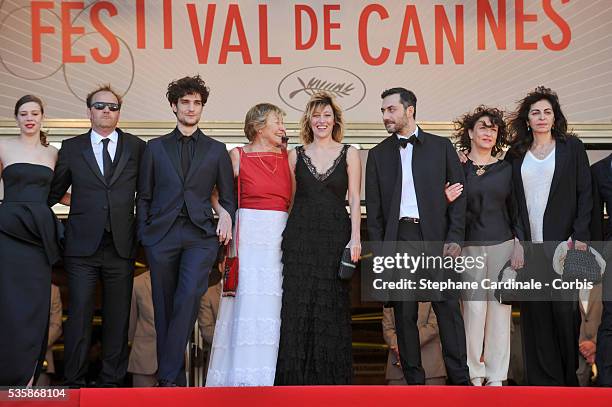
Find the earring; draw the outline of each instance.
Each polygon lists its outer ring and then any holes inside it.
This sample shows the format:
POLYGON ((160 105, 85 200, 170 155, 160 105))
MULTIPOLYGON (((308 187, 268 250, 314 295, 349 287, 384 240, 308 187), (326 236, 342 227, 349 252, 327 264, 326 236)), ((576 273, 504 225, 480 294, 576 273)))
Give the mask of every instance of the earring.
POLYGON ((527 130, 528 132, 531 131, 530 125, 528 124, 527 126, 527 130))

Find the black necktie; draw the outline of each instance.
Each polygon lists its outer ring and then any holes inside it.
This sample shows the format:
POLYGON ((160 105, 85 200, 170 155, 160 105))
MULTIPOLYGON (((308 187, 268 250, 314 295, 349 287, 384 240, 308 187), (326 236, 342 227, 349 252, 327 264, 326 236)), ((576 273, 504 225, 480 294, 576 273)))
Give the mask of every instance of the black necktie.
POLYGON ((417 135, 413 134, 408 138, 403 138, 405 137, 399 138, 399 143, 401 147, 402 148, 406 148, 408 144, 409 143, 414 145, 414 143, 418 141, 417 135))
POLYGON ((189 136, 182 136, 181 139, 182 144, 181 149, 181 165, 182 169, 183 177, 186 178, 190 167, 192 157, 191 156, 191 152, 190 143, 194 140, 189 136))
POLYGON ((110 181, 112 174, 112 160, 108 149, 108 145, 110 141, 110 139, 106 138, 102 140, 103 146, 103 166, 104 176, 108 183, 108 181, 110 181))

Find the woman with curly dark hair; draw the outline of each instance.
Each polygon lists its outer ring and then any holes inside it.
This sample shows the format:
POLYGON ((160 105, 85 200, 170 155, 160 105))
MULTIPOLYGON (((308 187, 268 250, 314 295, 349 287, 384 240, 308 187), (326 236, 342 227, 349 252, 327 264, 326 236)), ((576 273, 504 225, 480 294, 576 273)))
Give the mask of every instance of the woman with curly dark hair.
POLYGON ((532 241, 532 249, 527 257, 527 268, 522 272, 524 281, 533 279, 542 283, 544 288, 521 304, 521 321, 526 383, 532 385, 578 386, 576 377, 580 314, 577 303, 571 292, 562 292, 551 289, 552 280, 558 277, 552 269, 552 259, 556 246, 560 241, 573 240, 577 249, 586 250, 585 242, 590 239, 589 223, 591 218, 592 200, 591 179, 587 155, 582 142, 568 130, 567 121, 562 111, 557 94, 548 88, 540 86, 520 101, 517 109, 509 121, 511 140, 506 158, 513 168, 514 187, 526 240, 532 241))
MULTIPOLYGON (((468 268, 463 275, 464 280, 482 282, 485 278, 495 282, 508 260, 514 268, 521 268, 523 264, 523 250, 520 242, 522 238, 512 186, 512 168, 508 163, 497 158, 507 143, 507 127, 504 121, 503 112, 495 108, 479 106, 472 112, 467 113, 455 121, 455 130, 456 147, 466 155, 467 159, 463 166, 465 170, 467 207, 466 218, 466 245, 462 251, 463 256, 477 257, 483 256, 486 260, 483 264, 468 268)), ((510 331, 511 307, 500 303, 479 289, 463 292, 463 313, 466 335, 467 358, 472 384, 478 385, 500 386, 507 377, 510 352, 510 331)))

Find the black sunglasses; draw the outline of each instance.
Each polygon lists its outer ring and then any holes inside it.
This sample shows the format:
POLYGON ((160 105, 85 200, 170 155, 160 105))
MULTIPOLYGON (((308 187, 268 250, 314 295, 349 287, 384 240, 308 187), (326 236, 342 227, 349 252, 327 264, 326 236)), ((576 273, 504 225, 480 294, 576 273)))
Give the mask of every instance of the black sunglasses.
POLYGON ((109 110, 114 112, 119 110, 120 109, 120 105, 116 103, 102 102, 96 102, 91 105, 91 107, 96 109, 97 110, 104 110, 106 106, 107 108, 108 106, 109 110))

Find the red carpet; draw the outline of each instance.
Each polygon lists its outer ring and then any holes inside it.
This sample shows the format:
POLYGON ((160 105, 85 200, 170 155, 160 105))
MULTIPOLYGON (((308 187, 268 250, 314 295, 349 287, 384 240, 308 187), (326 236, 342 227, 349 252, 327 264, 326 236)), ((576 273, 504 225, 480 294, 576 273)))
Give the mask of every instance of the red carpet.
POLYGON ((612 403, 612 389, 582 388, 509 387, 499 388, 450 387, 446 386, 435 387, 427 386, 412 387, 396 386, 318 386, 314 387, 219 388, 111 389, 82 389, 80 396, 80 405, 86 407, 97 407, 144 406, 150 407, 183 406, 212 407, 220 406, 263 407, 271 407, 285 405, 292 407, 321 407, 328 406, 341 407, 404 406, 446 406, 450 407, 465 406, 523 407, 534 406, 576 407, 581 405, 592 407, 610 407, 612 403))
POLYGON ((318 386, 308 387, 227 388, 95 389, 71 390, 67 401, 35 400, 7 401, 5 391, 0 398, 0 405, 14 407, 20 406, 99 407, 143 406, 150 407, 185 406, 204 407, 229 406, 252 407, 273 407, 283 405, 294 407, 332 407, 415 406, 427 407, 432 406, 457 407, 461 406, 522 407, 535 406, 576 407, 582 405, 590 407, 609 407, 612 403, 612 389, 587 388, 531 387, 476 388, 472 387, 428 386, 411 387, 399 386, 318 386))

